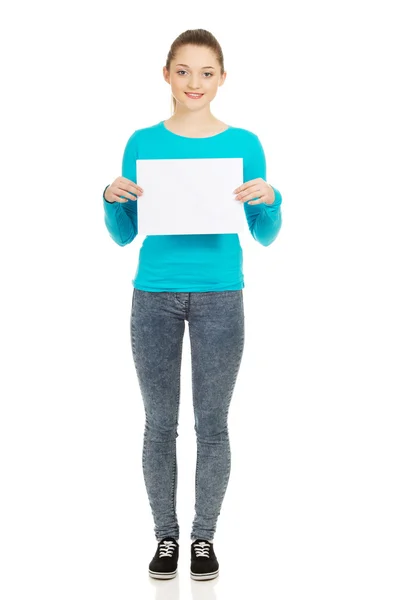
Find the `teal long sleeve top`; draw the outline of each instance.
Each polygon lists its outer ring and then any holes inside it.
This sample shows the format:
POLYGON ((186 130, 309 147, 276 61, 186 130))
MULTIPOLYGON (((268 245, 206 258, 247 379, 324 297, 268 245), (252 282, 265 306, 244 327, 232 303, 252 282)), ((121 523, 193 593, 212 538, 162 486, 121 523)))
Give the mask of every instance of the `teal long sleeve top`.
MULTIPOLYGON (((146 236, 140 249, 137 269, 132 282, 134 288, 151 292, 169 291, 176 292, 197 292, 239 290, 245 287, 243 271, 243 255, 238 233, 231 234, 151 235, 146 236)), ((213 136, 202 138, 186 137, 170 132, 162 121, 156 125, 136 130, 129 139, 124 150, 122 165, 122 176, 136 183, 136 159, 235 158, 241 157, 243 161, 243 183, 259 177, 266 180, 266 161, 263 147, 257 135, 248 130, 232 126, 220 133, 213 136)), ((253 205, 244 202, 243 206, 249 230, 254 240, 264 246, 270 245, 276 238, 281 227, 281 209, 282 197, 279 191, 273 186, 275 197, 273 204, 268 205, 264 203, 253 205)), ((136 237, 138 230, 137 200, 130 200, 124 203, 107 201, 103 194, 104 220, 108 231, 114 242, 121 246, 131 243, 136 237)))

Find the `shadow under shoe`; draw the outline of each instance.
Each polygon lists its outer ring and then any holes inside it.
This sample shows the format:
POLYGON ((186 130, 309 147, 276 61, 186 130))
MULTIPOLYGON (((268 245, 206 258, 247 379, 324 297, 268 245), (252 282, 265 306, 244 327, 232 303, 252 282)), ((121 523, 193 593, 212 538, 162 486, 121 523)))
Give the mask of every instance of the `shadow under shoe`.
POLYGON ((219 575, 219 564, 213 548, 213 543, 206 540, 196 539, 191 545, 191 563, 190 574, 192 579, 197 580, 207 580, 215 578, 219 575))
POLYGON ((149 575, 154 578, 159 579, 171 579, 175 577, 177 573, 177 566, 179 554, 179 544, 174 538, 168 537, 159 542, 154 556, 149 565, 149 575))

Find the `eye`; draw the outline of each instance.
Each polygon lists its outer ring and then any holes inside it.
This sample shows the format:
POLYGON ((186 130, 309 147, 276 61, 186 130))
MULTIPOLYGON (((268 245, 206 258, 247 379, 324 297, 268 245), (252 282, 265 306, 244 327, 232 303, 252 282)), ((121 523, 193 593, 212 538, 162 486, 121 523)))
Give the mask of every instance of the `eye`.
MULTIPOLYGON (((205 77, 207 78, 211 78, 213 75, 213 73, 207 72, 203 73, 206 75, 210 75, 210 77, 205 77)), ((182 73, 186 73, 186 71, 184 70, 180 70, 176 73, 178 74, 182 73)))

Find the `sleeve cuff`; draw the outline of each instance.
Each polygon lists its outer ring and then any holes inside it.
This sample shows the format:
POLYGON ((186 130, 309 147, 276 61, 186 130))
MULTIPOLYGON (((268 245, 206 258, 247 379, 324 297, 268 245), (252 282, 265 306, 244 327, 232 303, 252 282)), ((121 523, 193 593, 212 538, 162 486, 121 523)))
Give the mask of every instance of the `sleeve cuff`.
POLYGON ((272 204, 265 204, 266 207, 276 207, 277 205, 281 205, 282 201, 282 197, 280 192, 274 187, 270 184, 269 184, 272 188, 274 191, 275 196, 274 201, 272 204))
POLYGON ((104 193, 105 195, 105 192, 109 186, 110 185, 107 185, 103 192, 103 200, 108 204, 115 204, 111 202, 110 202, 107 200, 106 199, 104 193))

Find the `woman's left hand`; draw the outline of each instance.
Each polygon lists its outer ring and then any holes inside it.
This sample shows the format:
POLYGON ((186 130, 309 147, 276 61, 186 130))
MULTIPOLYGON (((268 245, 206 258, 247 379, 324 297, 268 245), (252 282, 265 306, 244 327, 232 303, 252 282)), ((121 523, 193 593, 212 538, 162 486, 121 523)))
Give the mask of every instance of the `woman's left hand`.
POLYGON ((257 178, 244 183, 232 192, 236 195, 235 199, 241 202, 247 202, 254 205, 262 203, 269 204, 273 204, 275 197, 273 187, 261 178, 257 178), (258 200, 249 201, 253 198, 258 198, 258 200))

